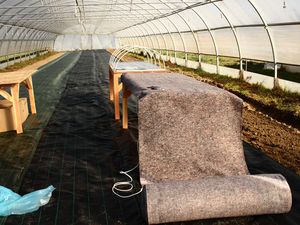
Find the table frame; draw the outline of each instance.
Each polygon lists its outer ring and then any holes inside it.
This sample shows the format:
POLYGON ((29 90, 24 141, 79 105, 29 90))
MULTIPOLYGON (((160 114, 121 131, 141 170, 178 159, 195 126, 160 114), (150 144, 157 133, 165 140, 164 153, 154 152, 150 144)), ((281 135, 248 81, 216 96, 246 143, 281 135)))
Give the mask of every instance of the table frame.
POLYGON ((31 111, 32 114, 36 114, 36 111, 35 98, 32 79, 32 75, 29 75, 26 79, 18 83, 6 84, 0 84, 0 95, 4 97, 4 98, 12 103, 14 125, 15 131, 16 129, 17 134, 23 133, 23 130, 21 118, 21 114, 19 104, 19 94, 20 84, 24 84, 29 94, 30 107, 31 111), (10 93, 4 89, 8 87, 10 89, 10 93))
POLYGON ((120 84, 119 81, 120 77, 125 73, 160 73, 164 72, 168 73, 170 72, 165 69, 159 69, 139 70, 114 70, 112 66, 110 64, 109 67, 109 98, 114 104, 114 108, 115 120, 120 120, 120 111, 119 102, 120 104, 119 95, 120 91, 122 91, 123 87, 122 81, 120 84))

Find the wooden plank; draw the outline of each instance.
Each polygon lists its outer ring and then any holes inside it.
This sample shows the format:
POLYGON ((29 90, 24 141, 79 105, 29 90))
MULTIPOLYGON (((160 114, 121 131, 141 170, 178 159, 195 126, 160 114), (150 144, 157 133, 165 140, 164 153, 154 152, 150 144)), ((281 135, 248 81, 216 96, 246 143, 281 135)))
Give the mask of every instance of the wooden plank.
POLYGON ((12 87, 11 88, 12 97, 13 101, 13 112, 14 124, 17 134, 22 133, 23 133, 23 131, 21 117, 19 103, 19 84, 17 84, 12 87))
POLYGON ((0 73, 0 85, 5 85, 21 83, 29 77, 33 75, 32 74, 36 72, 36 70, 26 70, 22 71, 19 71, 3 73, 0 73))
POLYGON ((0 89, 0 95, 2 96, 7 100, 12 102, 12 97, 9 93, 2 89, 0 89))
POLYGON ((128 98, 131 94, 127 87, 123 84, 124 89, 123 89, 122 106, 122 125, 123 129, 128 129, 128 98))
POLYGON ((115 120, 119 120, 120 118, 119 100, 119 92, 117 86, 118 88, 118 79, 119 79, 117 75, 115 73, 113 79, 113 84, 114 100, 114 104, 115 116, 115 120))
POLYGON ((115 120, 120 120, 119 97, 120 90, 121 92, 123 88, 123 84, 121 82, 119 85, 119 78, 125 73, 156 73, 154 72, 168 73, 169 71, 165 69, 160 68, 154 69, 155 68, 150 69, 136 70, 115 70, 113 66, 114 65, 109 64, 109 97, 112 102, 114 102, 115 120))
POLYGON ((114 73, 111 67, 109 67, 109 97, 110 101, 114 101, 113 94, 114 96, 113 91, 113 77, 114 73))
POLYGON ((31 77, 27 78, 26 82, 28 90, 29 96, 30 105, 31 111, 32 114, 36 114, 36 110, 35 99, 33 85, 32 81, 32 77, 30 76, 31 77))

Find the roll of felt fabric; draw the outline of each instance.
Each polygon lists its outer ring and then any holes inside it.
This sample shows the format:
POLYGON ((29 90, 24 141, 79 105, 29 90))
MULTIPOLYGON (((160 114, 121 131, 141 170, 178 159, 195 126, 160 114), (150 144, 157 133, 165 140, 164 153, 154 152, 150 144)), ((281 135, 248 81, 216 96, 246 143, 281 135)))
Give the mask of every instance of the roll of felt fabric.
POLYGON ((146 188, 144 207, 150 224, 216 218, 289 212, 291 206, 291 194, 288 184, 282 176, 276 175, 250 176, 246 165, 241 136, 243 103, 241 99, 226 91, 198 81, 180 74, 153 74, 125 74, 122 78, 123 83, 138 100, 138 105, 139 135, 138 133, 140 181, 146 188))
POLYGON ((171 181, 148 184, 146 188, 147 215, 149 224, 155 224, 171 222, 197 220, 202 219, 231 217, 253 215, 285 213, 291 209, 292 201, 291 191, 288 184, 283 176, 276 174, 270 175, 247 175, 239 176, 209 177, 201 179, 186 181, 171 181))

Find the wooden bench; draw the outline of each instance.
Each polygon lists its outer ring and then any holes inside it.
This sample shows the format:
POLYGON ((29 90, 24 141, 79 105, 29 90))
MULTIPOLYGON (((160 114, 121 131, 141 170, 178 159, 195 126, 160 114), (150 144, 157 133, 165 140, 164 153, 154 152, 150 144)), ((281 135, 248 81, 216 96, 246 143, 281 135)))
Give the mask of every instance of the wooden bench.
POLYGON ((21 71, 2 73, 0 73, 0 95, 10 102, 12 104, 13 112, 13 117, 15 129, 18 134, 23 132, 22 123, 19 104, 19 93, 20 85, 23 83, 28 91, 30 103, 31 112, 32 114, 36 114, 36 109, 34 92, 32 80, 32 75, 37 71, 35 70, 23 70, 21 71), (10 94, 7 90, 7 88, 10 89, 10 94))
POLYGON ((132 62, 119 62, 114 64, 110 64, 109 67, 109 94, 110 100, 114 103, 114 107, 115 119, 118 120, 120 119, 119 98, 119 94, 122 89, 122 85, 119 81, 120 78, 122 74, 127 73, 144 73, 163 72, 167 72, 167 70, 161 68, 154 64, 142 61, 134 61, 132 62))

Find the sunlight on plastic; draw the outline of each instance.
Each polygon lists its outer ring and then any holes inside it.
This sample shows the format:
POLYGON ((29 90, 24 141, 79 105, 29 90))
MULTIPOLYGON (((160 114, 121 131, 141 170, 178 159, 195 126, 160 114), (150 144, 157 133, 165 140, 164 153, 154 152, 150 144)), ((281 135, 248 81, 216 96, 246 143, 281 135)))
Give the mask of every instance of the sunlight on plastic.
POLYGON ((21 196, 7 188, 0 186, 0 216, 18 215, 33 212, 37 210, 42 206, 48 203, 52 195, 52 193, 55 189, 52 185, 48 187, 48 188, 35 191, 30 193, 23 196, 21 196))

